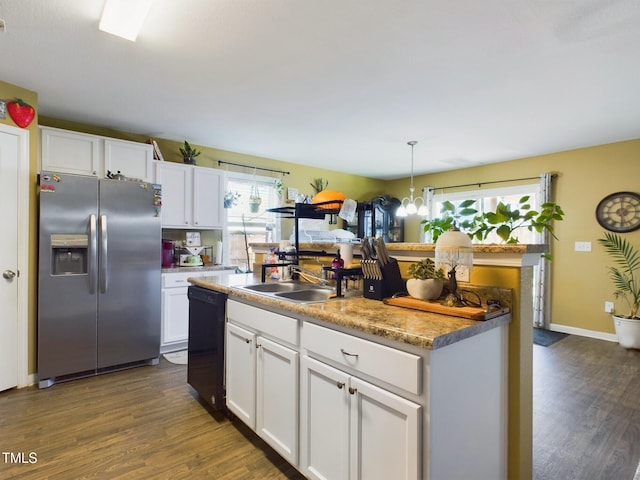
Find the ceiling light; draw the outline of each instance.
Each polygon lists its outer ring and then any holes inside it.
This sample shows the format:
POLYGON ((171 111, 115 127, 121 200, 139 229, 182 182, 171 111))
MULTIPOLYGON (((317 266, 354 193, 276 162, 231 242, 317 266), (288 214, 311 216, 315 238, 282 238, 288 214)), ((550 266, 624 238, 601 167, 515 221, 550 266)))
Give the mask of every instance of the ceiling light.
POLYGON ((147 15, 153 0, 106 0, 101 19, 99 25, 99 29, 106 32, 126 39, 131 41, 135 41, 147 15))
POLYGON ((414 163, 413 153, 414 147, 418 142, 416 141, 410 141, 406 143, 411 146, 411 181, 409 189, 410 193, 409 197, 405 197, 402 199, 400 207, 397 209, 396 214, 399 217, 404 217, 417 214, 420 216, 426 216, 428 212, 422 196, 417 197, 414 201, 413 167, 414 163), (419 199, 419 205, 416 203, 419 199))

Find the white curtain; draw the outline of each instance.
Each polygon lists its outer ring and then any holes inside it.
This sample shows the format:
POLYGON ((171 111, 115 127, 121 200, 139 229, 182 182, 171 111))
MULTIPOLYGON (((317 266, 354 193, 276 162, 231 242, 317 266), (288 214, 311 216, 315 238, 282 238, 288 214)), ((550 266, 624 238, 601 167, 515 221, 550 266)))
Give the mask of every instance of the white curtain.
MULTIPOLYGON (((533 309, 533 322, 535 327, 549 328, 549 316, 550 308, 548 299, 549 283, 550 280, 548 260, 541 258, 537 267, 534 268, 534 285, 533 298, 534 302, 533 309)), ((540 206, 546 202, 551 201, 551 185, 552 173, 545 173, 540 176, 539 195, 539 202, 540 206)), ((539 234, 538 243, 549 245, 550 242, 550 235, 546 230, 539 234)))

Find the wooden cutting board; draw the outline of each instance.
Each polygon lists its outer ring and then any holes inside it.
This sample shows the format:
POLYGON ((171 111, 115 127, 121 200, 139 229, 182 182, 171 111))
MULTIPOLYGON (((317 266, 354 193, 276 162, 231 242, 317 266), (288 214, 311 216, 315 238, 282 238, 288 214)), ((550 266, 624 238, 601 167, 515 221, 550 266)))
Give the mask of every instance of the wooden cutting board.
POLYGON ((429 301, 417 299, 409 296, 403 296, 405 297, 389 298, 382 299, 385 304, 434 313, 442 314, 481 321, 487 320, 504 314, 509 312, 509 308, 505 307, 497 309, 493 309, 487 313, 484 308, 476 307, 450 307, 442 305, 439 301, 429 301))

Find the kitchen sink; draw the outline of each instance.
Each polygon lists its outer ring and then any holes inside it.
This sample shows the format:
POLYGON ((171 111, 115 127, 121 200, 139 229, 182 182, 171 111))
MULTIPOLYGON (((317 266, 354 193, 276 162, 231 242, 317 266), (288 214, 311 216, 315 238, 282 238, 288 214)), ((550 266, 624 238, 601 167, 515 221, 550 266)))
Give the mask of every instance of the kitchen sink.
POLYGON ((244 289, 251 290, 258 293, 275 293, 297 291, 312 289, 322 289, 323 287, 316 285, 307 283, 295 282, 280 282, 276 283, 263 283, 241 287, 244 289))
POLYGON ((322 285, 292 281, 272 283, 264 283, 239 287, 241 289, 283 300, 299 303, 315 303, 327 301, 335 295, 334 289, 322 285))
POLYGON ((331 289, 325 288, 315 288, 311 289, 277 293, 273 296, 280 298, 302 303, 324 302, 335 296, 335 292, 331 289))

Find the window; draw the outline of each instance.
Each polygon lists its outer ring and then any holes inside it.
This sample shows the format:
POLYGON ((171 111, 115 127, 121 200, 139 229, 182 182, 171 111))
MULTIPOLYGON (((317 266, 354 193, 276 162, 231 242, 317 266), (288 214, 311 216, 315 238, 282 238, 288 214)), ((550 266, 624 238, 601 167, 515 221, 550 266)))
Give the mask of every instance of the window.
POLYGON ((278 198, 274 186, 274 178, 238 173, 226 173, 226 192, 236 192, 240 195, 235 205, 226 209, 226 227, 224 235, 226 262, 237 266, 244 271, 253 271, 254 255, 247 246, 251 243, 276 242, 280 236, 280 222, 276 215, 266 210, 278 206, 278 198), (252 202, 259 197, 259 204, 252 202))
MULTIPOLYGON (((481 189, 448 193, 431 193, 428 186, 423 189, 423 195, 425 199, 432 195, 431 206, 430 218, 439 218, 442 207, 442 203, 446 200, 457 206, 464 200, 477 200, 473 207, 481 214, 487 211, 494 211, 499 202, 516 207, 519 199, 526 195, 530 196, 530 205, 533 210, 540 210, 539 187, 537 183, 490 189, 481 189)), ((533 244, 542 242, 541 235, 525 228, 514 231, 514 235, 521 244, 533 244)), ((501 239, 493 232, 482 243, 502 243, 501 239)), ((421 242, 430 241, 421 231, 421 242)), ((477 239, 473 239, 474 243, 480 243, 477 239)))
MULTIPOLYGON (((430 218, 437 218, 440 214, 443 202, 447 200, 458 206, 462 201, 470 199, 476 200, 474 207, 481 214, 487 211, 494 211, 499 202, 509 205, 513 208, 517 206, 521 197, 528 195, 531 208, 536 211, 540 211, 540 205, 546 201, 543 197, 544 182, 488 189, 479 189, 466 191, 434 193, 432 188, 423 187, 423 196, 430 207, 430 218)), ((548 273, 544 261, 541 257, 539 264, 533 268, 533 322, 534 326, 548 325, 548 292, 549 288, 548 273)), ((538 244, 544 242, 543 234, 523 228, 517 230, 513 234, 521 244, 538 244)), ((473 239, 473 243, 503 243, 496 233, 492 232, 483 242, 473 239)), ((421 242, 432 241, 422 230, 420 234, 421 242)))

